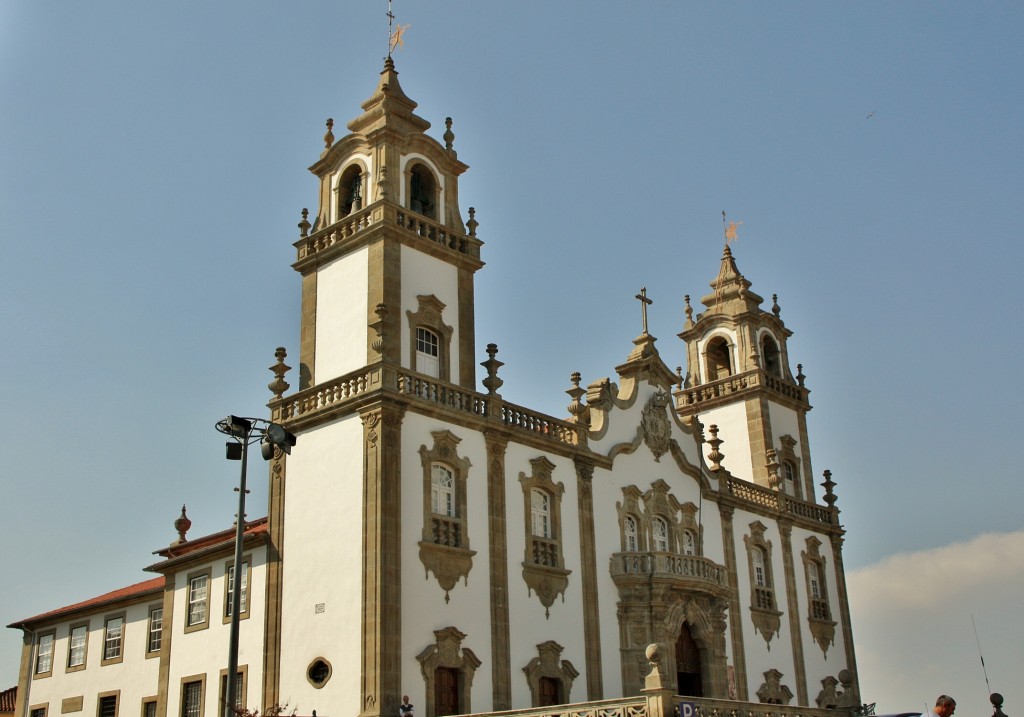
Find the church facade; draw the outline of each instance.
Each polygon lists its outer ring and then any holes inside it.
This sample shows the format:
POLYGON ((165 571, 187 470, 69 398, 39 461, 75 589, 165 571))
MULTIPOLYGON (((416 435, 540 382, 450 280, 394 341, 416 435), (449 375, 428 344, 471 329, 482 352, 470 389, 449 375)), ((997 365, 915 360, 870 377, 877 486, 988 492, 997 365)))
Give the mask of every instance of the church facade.
POLYGON ((324 151, 310 169, 318 180, 318 211, 302 217, 294 267, 301 278, 301 331, 297 374, 278 349, 270 418, 298 436, 291 455, 277 451, 270 462, 268 516, 245 526, 243 571, 233 575, 234 531, 189 539, 185 510, 175 525, 180 535, 148 569, 157 578, 11 624, 25 634, 17 717, 52 717, 81 711, 97 717, 217 717, 224 702, 231 595, 240 589, 239 706, 264 709, 283 704, 303 714, 393 716, 407 694, 423 717, 541 707, 638 695, 651 668, 647 647, 658 644, 665 687, 690 698, 849 709, 860 705, 834 484, 827 470, 819 490, 812 472, 807 426, 808 392, 801 370, 792 371, 778 304, 767 307, 738 268, 728 244, 698 313, 687 298, 682 333, 688 360, 686 377, 666 367, 646 324, 612 377, 582 385, 578 373, 569 379, 567 418, 557 418, 504 401, 496 346, 479 365, 474 322, 474 281, 484 261, 473 208, 464 219, 457 184, 466 167, 457 157, 450 120, 440 142, 429 136, 388 57, 378 85, 340 140, 329 120, 324 151))

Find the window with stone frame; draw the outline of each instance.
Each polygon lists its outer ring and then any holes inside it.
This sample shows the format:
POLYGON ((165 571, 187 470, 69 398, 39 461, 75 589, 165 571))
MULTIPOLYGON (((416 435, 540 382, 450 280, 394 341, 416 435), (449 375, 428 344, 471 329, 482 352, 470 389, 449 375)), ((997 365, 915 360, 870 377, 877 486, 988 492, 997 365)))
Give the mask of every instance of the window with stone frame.
POLYGON ((35 650, 35 662, 33 674, 37 678, 48 676, 52 673, 52 671, 55 637, 55 633, 52 631, 43 633, 37 635, 35 650))
MULTIPOLYGON (((225 563, 224 568, 225 572, 224 599, 222 617, 224 623, 230 622, 234 593, 235 580, 234 573, 234 560, 225 563)), ((251 573, 248 555, 243 561, 241 567, 241 591, 239 595, 239 619, 247 619, 249 615, 248 587, 251 573)))
POLYGON ((620 531, 621 552, 645 552, 647 548, 647 540, 645 519, 642 514, 642 493, 635 485, 623 487, 623 502, 616 502, 620 531))
POLYGON ((104 624, 104 644, 101 665, 120 663, 123 658, 123 650, 125 619, 125 614, 119 614, 106 617, 104 624))
POLYGON ((97 717, 117 717, 118 714, 120 690, 115 691, 100 693, 97 698, 97 717))
POLYGON ((68 654, 66 669, 70 672, 84 669, 87 661, 88 634, 89 626, 87 622, 71 626, 69 633, 68 654))
POLYGON ((162 645, 163 615, 163 608, 161 604, 150 608, 149 613, 146 651, 148 656, 158 653, 161 649, 162 645))
POLYGON ((204 714, 205 690, 205 675, 195 675, 181 679, 180 717, 200 717, 204 714))
POLYGON ((780 490, 799 499, 803 499, 803 494, 800 469, 801 461, 795 451, 798 442, 791 436, 787 434, 779 438, 779 447, 776 452, 779 463, 780 490))
POLYGON ((187 608, 184 628, 186 633, 207 628, 209 624, 209 593, 210 571, 206 570, 190 574, 187 578, 187 608))
POLYGON ((682 537, 681 544, 681 553, 684 555, 697 555, 697 540, 694 532, 688 529, 684 529, 680 532, 682 537))
POLYGON ((748 556, 749 577, 751 589, 750 604, 750 611, 755 628, 769 644, 772 637, 778 633, 781 625, 781 613, 777 608, 777 602, 773 580, 772 557, 772 544, 765 536, 766 526, 758 520, 750 524, 750 534, 743 536, 748 556))
POLYGON ((432 294, 417 296, 418 307, 416 312, 410 311, 406 312, 408 322, 410 347, 409 365, 413 370, 443 381, 450 381, 451 349, 451 340, 454 332, 453 328, 443 322, 443 312, 447 306, 432 294))
POLYGON ((467 519, 467 488, 471 461, 458 455, 458 445, 462 440, 447 430, 432 432, 433 446, 421 445, 419 450, 423 472, 422 484, 423 500, 423 526, 420 547, 420 558, 428 574, 433 573, 444 591, 446 599, 460 578, 467 582, 475 551, 470 549, 467 519))
POLYGON ((816 536, 809 536, 806 540, 806 550, 800 552, 804 567, 806 592, 808 601, 808 621, 810 630, 816 642, 826 655, 828 647, 833 644, 836 623, 832 620, 826 578, 826 562, 821 553, 821 542, 816 536))
POLYGON ((637 518, 634 515, 628 514, 623 517, 623 548, 624 552, 639 552, 639 534, 637 518))
POLYGON ((529 476, 521 472, 518 477, 522 487, 525 541, 525 551, 523 563, 523 576, 531 593, 535 592, 543 605, 547 616, 556 596, 564 593, 570 572, 564 568, 563 547, 561 537, 561 501, 564 491, 563 483, 554 483, 552 476, 555 465, 545 457, 541 456, 530 460, 532 470, 529 476))
MULTIPOLYGON (((235 686, 235 702, 234 709, 236 714, 245 708, 247 702, 246 698, 247 682, 247 665, 239 665, 236 673, 235 686)), ((227 679, 228 674, 226 669, 221 669, 219 676, 219 692, 218 705, 224 705, 226 701, 228 688, 227 679)))
POLYGON ((29 713, 29 717, 47 717, 48 708, 48 704, 45 704, 41 706, 34 706, 30 707, 29 713))
POLYGON ((656 515, 651 520, 651 544, 654 552, 669 552, 671 548, 668 523, 664 517, 656 515))

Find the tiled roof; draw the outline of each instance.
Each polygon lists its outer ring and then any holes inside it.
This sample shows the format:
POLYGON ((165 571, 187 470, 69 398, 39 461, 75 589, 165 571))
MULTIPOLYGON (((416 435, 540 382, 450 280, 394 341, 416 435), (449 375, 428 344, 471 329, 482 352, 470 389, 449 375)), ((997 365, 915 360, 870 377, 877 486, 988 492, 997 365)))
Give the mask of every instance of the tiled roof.
POLYGON ((12 623, 7 627, 15 628, 91 608, 152 593, 158 593, 163 590, 165 578, 161 576, 125 587, 84 601, 60 608, 12 623))
MULTIPOLYGON (((174 545, 153 552, 165 558, 179 558, 194 552, 221 544, 232 542, 235 536, 235 527, 226 530, 200 537, 175 545, 174 545)), ((266 533, 268 529, 267 518, 263 517, 246 523, 244 534, 246 537, 266 533)))
POLYGON ((15 708, 15 704, 17 693, 17 687, 15 686, 0 692, 0 713, 13 713, 15 708))

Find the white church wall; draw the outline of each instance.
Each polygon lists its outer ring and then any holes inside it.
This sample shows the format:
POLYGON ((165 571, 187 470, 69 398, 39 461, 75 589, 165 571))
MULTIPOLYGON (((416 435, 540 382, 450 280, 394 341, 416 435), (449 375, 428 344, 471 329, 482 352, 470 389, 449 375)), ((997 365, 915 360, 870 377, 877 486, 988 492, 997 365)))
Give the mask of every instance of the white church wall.
MULTIPOLYGON (((718 425, 718 436, 723 442, 719 450, 725 456, 721 464, 735 477, 749 482, 753 482, 752 456, 748 430, 746 409, 744 403, 735 403, 706 411, 699 416, 704 425, 706 438, 710 438, 709 426, 718 425)), ((711 450, 710 445, 705 443, 702 448, 706 459, 711 450)))
POLYGON ((553 482, 562 484, 560 535, 565 567, 570 572, 564 596, 556 597, 546 617, 544 607, 536 594, 531 594, 523 577, 523 564, 526 546, 526 519, 522 484, 519 479, 520 474, 533 475, 530 460, 545 454, 533 448, 510 442, 506 451, 506 492, 509 595, 509 619, 512 626, 511 641, 512 703, 515 708, 532 706, 530 690, 522 669, 538 654, 537 646, 551 639, 564 647, 559 660, 569 660, 579 672, 569 697, 573 701, 586 699, 586 669, 582 614, 583 610, 582 573, 580 560, 577 482, 575 466, 570 459, 551 455, 544 455, 556 466, 550 474, 553 482))
POLYGON ((365 365, 367 358, 365 338, 367 334, 368 252, 367 247, 361 247, 321 267, 318 272, 316 287, 317 296, 316 317, 316 347, 314 375, 317 382, 323 382, 355 370, 365 365))
POLYGON ((474 710, 480 705, 491 704, 490 602, 487 489, 487 456, 483 436, 475 431, 407 411, 403 420, 402 477, 402 692, 409 695, 414 705, 425 704, 427 699, 420 663, 416 658, 423 649, 435 643, 434 631, 451 626, 466 634, 461 647, 471 649, 482 662, 474 677, 472 695, 474 710), (456 449, 459 458, 468 458, 471 463, 466 481, 467 497, 466 515, 469 547, 476 552, 467 580, 460 580, 449 593, 448 600, 433 573, 428 575, 419 555, 419 543, 423 533, 424 475, 419 449, 423 445, 430 449, 434 446, 433 431, 448 430, 461 440, 456 449))
POLYGON ((764 680, 763 672, 775 668, 784 674, 783 684, 788 684, 796 695, 794 662, 790 628, 790 617, 787 607, 786 581, 783 558, 783 543, 775 522, 757 514, 737 509, 734 515, 734 522, 737 568, 738 590, 749 693, 756 702, 756 692, 764 680), (782 611, 780 630, 772 636, 769 645, 761 633, 755 630, 750 611, 751 597, 751 583, 748 553, 744 537, 751 534, 750 524, 757 520, 766 526, 764 537, 771 545, 770 566, 776 609, 782 611))
POLYGON ((287 458, 284 516, 287 533, 284 543, 282 624, 286 626, 281 638, 281 702, 305 714, 321 705, 330 705, 330 709, 322 708, 326 714, 357 714, 359 710, 361 655, 362 536, 363 426, 357 414, 301 433, 301 448, 287 458), (332 677, 320 690, 313 687, 306 677, 308 666, 319 656, 331 663, 332 677))
POLYGON ((403 245, 401 249, 402 272, 401 289, 403 311, 400 319, 402 348, 401 353, 403 366, 407 364, 411 351, 412 332, 408 331, 408 320, 404 310, 417 311, 419 306, 417 296, 434 294, 445 306, 441 320, 453 329, 449 349, 450 382, 459 383, 459 364, 457 352, 459 344, 458 299, 458 281, 456 269, 450 264, 403 245))

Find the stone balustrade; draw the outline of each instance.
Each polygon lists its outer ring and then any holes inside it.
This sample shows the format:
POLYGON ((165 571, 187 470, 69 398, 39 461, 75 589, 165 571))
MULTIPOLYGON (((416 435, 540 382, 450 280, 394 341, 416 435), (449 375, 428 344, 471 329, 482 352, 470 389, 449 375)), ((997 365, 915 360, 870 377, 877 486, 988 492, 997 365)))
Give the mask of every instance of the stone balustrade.
POLYGON ((706 383, 680 389, 674 392, 678 409, 684 410, 699 406, 699 410, 706 410, 716 404, 734 400, 736 394, 754 388, 762 387, 779 396, 798 402, 807 403, 808 389, 759 369, 748 371, 706 383))
POLYGON ((662 552, 645 552, 632 551, 611 554, 611 574, 613 579, 633 577, 676 577, 706 583, 722 588, 727 587, 727 575, 724 567, 705 557, 690 555, 684 555, 662 552))
POLYGON ((835 523, 834 511, 830 508, 813 503, 800 500, 789 495, 730 476, 723 479, 721 486, 723 491, 741 500, 819 523, 830 525, 835 523))

